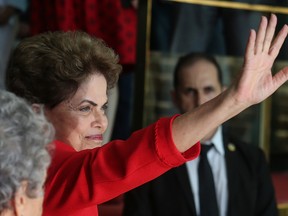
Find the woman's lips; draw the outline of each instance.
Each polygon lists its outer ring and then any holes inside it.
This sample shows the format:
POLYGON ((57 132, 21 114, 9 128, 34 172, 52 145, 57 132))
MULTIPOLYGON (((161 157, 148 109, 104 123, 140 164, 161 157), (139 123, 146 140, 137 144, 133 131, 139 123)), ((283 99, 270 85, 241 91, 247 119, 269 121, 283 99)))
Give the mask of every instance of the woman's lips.
POLYGON ((87 139, 98 141, 102 141, 103 139, 103 138, 102 134, 98 134, 100 135, 92 135, 84 137, 87 139))

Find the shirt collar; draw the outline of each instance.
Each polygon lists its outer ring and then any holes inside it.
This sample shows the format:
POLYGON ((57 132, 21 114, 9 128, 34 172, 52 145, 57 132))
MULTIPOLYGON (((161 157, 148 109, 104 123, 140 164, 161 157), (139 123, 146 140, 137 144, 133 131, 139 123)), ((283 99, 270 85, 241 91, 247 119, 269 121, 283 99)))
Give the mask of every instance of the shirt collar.
POLYGON ((216 131, 216 132, 210 141, 208 141, 202 144, 208 144, 213 143, 215 148, 217 151, 218 152, 222 155, 226 154, 225 153, 224 148, 223 141, 222 126, 219 126, 216 131))

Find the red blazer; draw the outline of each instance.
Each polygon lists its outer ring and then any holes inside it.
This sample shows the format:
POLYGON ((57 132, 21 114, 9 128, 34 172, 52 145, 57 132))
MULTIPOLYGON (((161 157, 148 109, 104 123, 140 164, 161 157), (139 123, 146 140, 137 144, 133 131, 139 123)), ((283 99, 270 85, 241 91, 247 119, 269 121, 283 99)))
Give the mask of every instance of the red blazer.
POLYGON ((119 140, 113 141, 103 147, 77 152, 70 146, 59 141, 55 141, 52 163, 49 169, 46 184, 43 213, 44 216, 51 216, 90 215, 88 216, 98 215, 97 210, 97 205, 115 197, 144 183, 157 177, 171 168, 178 166, 198 156, 200 151, 200 145, 198 143, 182 154, 175 148, 171 133, 171 124, 174 118, 165 118, 161 119, 154 124, 133 133, 129 139, 125 141, 119 140))

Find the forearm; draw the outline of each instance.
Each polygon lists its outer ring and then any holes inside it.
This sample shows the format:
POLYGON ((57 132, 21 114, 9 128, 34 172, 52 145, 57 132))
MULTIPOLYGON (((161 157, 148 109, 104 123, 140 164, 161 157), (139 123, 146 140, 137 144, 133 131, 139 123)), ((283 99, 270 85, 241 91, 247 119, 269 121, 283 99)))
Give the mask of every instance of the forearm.
POLYGON ((181 152, 183 152, 190 148, 198 141, 203 139, 207 134, 226 121, 239 113, 252 104, 247 101, 241 101, 237 99, 236 92, 232 87, 218 96, 204 104, 193 110, 178 117, 173 121, 172 128, 172 133, 173 139, 177 149, 181 152))

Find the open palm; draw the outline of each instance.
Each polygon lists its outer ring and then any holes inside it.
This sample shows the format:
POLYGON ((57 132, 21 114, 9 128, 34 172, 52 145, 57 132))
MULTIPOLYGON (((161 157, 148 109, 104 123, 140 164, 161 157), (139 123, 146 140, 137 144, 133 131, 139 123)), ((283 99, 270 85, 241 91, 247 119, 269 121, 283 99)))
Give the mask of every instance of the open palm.
POLYGON ((232 86, 232 88, 236 93, 236 98, 238 102, 243 103, 249 106, 250 105, 258 103, 264 100, 279 88, 288 78, 288 67, 285 67, 273 76, 271 69, 282 45, 287 35, 288 30, 288 26, 284 25, 283 27, 275 38, 274 37, 275 30, 277 22, 277 18, 273 13, 270 18, 269 23, 266 17, 262 17, 257 34, 254 30, 251 30, 246 50, 243 67, 239 77, 232 86))

